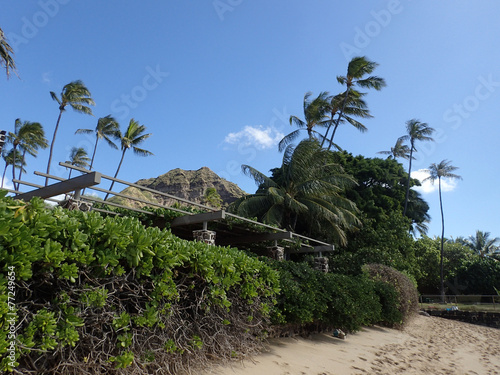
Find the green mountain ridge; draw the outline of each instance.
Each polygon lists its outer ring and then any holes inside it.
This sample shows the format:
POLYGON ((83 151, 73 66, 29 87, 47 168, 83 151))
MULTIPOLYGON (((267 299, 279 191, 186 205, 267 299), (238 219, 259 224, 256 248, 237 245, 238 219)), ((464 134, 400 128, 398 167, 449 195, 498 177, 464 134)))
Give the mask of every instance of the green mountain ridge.
MULTIPOLYGON (((149 188, 197 203, 207 204, 204 200, 205 191, 209 188, 215 188, 222 200, 222 205, 226 206, 242 196, 247 194, 235 184, 220 177, 207 167, 203 167, 197 170, 184 170, 179 167, 157 177, 138 180, 135 184, 149 188)), ((122 194, 159 204, 170 206, 174 204, 176 200, 157 194, 134 187, 129 187, 119 192, 122 194)), ((109 199, 110 202, 132 207, 142 207, 147 204, 116 196, 109 199)))

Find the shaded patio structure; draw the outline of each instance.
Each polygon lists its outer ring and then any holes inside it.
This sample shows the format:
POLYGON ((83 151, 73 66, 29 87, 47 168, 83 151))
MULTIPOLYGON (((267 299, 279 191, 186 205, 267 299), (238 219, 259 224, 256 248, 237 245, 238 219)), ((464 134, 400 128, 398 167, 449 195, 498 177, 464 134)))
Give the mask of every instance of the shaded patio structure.
POLYGON ((107 176, 95 171, 91 171, 64 163, 59 163, 60 166, 82 172, 80 176, 68 179, 46 174, 41 172, 33 172, 37 175, 57 182, 44 186, 18 180, 12 180, 17 184, 34 188, 26 192, 6 189, 10 192, 15 194, 14 198, 28 201, 35 196, 51 201, 56 201, 60 205, 69 209, 79 209, 83 211, 93 210, 115 215, 120 213, 97 207, 101 204, 155 216, 161 220, 155 220, 163 227, 169 226, 173 234, 183 239, 201 241, 209 244, 221 246, 232 246, 249 249, 276 259, 285 259, 294 254, 314 253, 316 268, 328 272, 328 261, 322 254, 335 251, 334 245, 289 231, 265 224, 218 209, 129 182, 107 176), (101 188, 103 180, 113 181, 118 184, 136 188, 157 195, 166 197, 174 200, 187 208, 166 206, 158 203, 101 188), (168 223, 162 216, 150 211, 99 199, 92 196, 80 194, 84 188, 85 189, 127 199, 137 203, 143 207, 161 208, 174 212, 176 217, 168 223), (59 202, 53 198, 64 194, 67 198, 59 202), (189 208, 194 209, 195 213, 189 211, 189 208))

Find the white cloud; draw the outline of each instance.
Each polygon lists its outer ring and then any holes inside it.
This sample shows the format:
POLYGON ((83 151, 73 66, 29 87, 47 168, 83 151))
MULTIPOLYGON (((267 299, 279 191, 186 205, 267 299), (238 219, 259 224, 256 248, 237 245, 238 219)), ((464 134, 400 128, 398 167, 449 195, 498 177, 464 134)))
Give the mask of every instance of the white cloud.
POLYGON ((42 83, 49 84, 51 83, 51 79, 52 73, 50 72, 44 72, 42 75, 42 80, 41 78, 42 83))
MULTIPOLYGON (((413 187, 414 190, 418 191, 423 194, 427 194, 432 193, 438 190, 438 181, 436 180, 433 184, 430 180, 424 181, 425 178, 429 177, 429 172, 423 168, 419 170, 411 172, 411 177, 419 180, 422 185, 418 187, 413 187)), ((452 180, 445 178, 441 178, 441 186, 442 192, 453 191, 457 185, 456 180, 452 180)))
POLYGON ((262 128, 264 126, 245 126, 243 130, 235 133, 230 133, 225 137, 224 142, 230 144, 242 144, 245 146, 250 146, 250 145, 262 150, 271 148, 277 145, 284 136, 285 135, 273 127, 262 128))
MULTIPOLYGON (((3 183, 3 188, 6 189, 10 189, 10 190, 14 189, 13 185, 10 179, 6 176, 5 177, 3 183)), ((1 184, 1 175, 0 177, 0 186, 1 184)))
POLYGON ((45 203, 49 204, 50 206, 54 206, 65 199, 65 195, 63 194, 61 194, 59 195, 53 197, 52 196, 50 202, 49 200, 45 200, 45 203))

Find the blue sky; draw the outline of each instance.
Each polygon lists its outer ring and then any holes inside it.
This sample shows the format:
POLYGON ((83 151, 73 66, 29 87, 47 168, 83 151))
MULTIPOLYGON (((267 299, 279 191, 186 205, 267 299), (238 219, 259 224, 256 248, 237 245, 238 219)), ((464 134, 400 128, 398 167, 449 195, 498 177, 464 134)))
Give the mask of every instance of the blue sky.
MULTIPOLYGON (((426 0, 353 1, 243 0, 98 1, 54 0, 26 1, 4 0, 0 17, 0 24, 14 49, 20 78, 0 79, 0 128, 10 130, 16 118, 42 123, 50 139, 58 114, 58 107, 48 94, 51 90, 59 94, 65 84, 80 78, 90 90, 96 103, 93 117, 66 111, 63 115, 55 146, 54 165, 67 159, 72 146, 84 147, 91 153, 94 139, 73 133, 79 128, 95 128, 97 118, 112 114, 124 129, 132 117, 145 126, 152 135, 142 146, 156 154, 146 159, 127 153, 119 178, 130 181, 157 176, 175 168, 198 169, 205 165, 250 193, 255 191, 254 181, 241 174, 241 164, 248 164, 265 173, 282 163, 276 144, 282 136, 294 130, 288 123, 290 115, 301 116, 304 93, 327 91, 336 94, 344 90, 336 81, 336 75, 344 75, 351 56, 363 55, 380 64, 375 74, 386 79, 387 87, 379 92, 370 92, 366 98, 374 118, 364 121, 369 130, 363 134, 346 126, 337 131, 336 142, 348 152, 376 158, 378 151, 388 150, 405 131, 405 121, 415 118, 436 129, 435 142, 419 144, 413 170, 423 169, 446 158, 459 168, 463 181, 447 182, 443 197, 447 236, 469 236, 479 229, 500 237, 500 202, 498 164, 500 77, 500 3, 496 1, 426 0)), ((113 176, 121 154, 102 143, 97 152, 94 169, 113 176)), ((429 203, 431 219, 429 235, 439 235, 441 229, 438 194, 431 186, 423 186, 423 197, 429 203)), ((29 158, 27 180, 43 184, 43 179, 32 174, 34 170, 45 171, 48 155, 46 149, 35 159, 29 158)), ((65 168, 53 166, 52 173, 67 177, 65 168)))

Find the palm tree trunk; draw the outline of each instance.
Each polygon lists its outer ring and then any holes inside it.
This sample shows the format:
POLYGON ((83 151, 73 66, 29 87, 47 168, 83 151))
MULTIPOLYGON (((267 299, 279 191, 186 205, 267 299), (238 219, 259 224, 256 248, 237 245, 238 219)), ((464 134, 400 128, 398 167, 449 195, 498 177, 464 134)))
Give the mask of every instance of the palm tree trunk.
POLYGON ((21 166, 20 171, 18 176, 18 180, 21 180, 23 168, 22 167, 23 163, 24 165, 26 150, 23 151, 21 166))
MULTIPOLYGON (((98 141, 99 139, 96 133, 96 140, 92 157, 91 162, 89 168, 90 172, 92 169, 92 168, 96 152, 97 146, 98 141)), ((85 187, 82 191, 81 195, 84 195, 85 191, 85 187)))
POLYGON ((90 167, 89 165, 89 170, 92 170, 92 168, 96 152, 98 142, 99 138, 96 133, 96 140, 93 153, 91 160, 90 167))
POLYGON ((16 151, 17 145, 18 144, 14 143, 13 148, 13 156, 12 173, 13 179, 12 183, 13 183, 14 190, 18 190, 18 186, 16 189, 16 184, 14 183, 15 175, 16 157, 16 151))
POLYGON ((413 149, 413 145, 412 143, 410 150, 409 166, 408 173, 408 177, 406 191, 404 206, 403 216, 407 215, 406 214, 409 197, 410 181, 411 177, 412 157, 413 149))
POLYGON ((323 147, 325 140, 326 140, 331 127, 334 121, 333 119, 334 119, 335 112, 332 112, 331 116, 331 120, 328 126, 320 146, 323 147))
POLYGON ((445 301, 444 275, 444 217, 442 201, 441 188, 441 178, 439 177, 438 179, 439 195, 442 224, 441 242, 440 247, 440 286, 441 302, 444 303, 445 301))
POLYGON ((2 189, 4 185, 4 181, 8 165, 7 163, 6 163, 2 177, 1 187, 2 189))
POLYGON ((309 142, 310 141, 314 140, 313 139, 312 129, 307 128, 309 129, 307 129, 308 135, 309 142))
MULTIPOLYGON (((127 149, 125 148, 123 151, 121 159, 116 172, 114 176, 114 178, 116 178, 120 170, 122 163, 124 159, 125 153, 127 149)), ((111 191, 114 185, 115 181, 113 180, 110 186, 109 190, 111 191)), ((107 193, 104 199, 104 201, 106 201, 110 193, 107 193)))
MULTIPOLYGON (((63 111, 61 109, 57 120, 56 125, 54 132, 53 137, 50 148, 48 164, 47 165, 47 169, 46 173, 48 174, 50 173, 51 159, 52 161, 54 143, 55 143, 56 136, 58 129, 58 128, 62 114, 63 111)), ((46 176, 45 185, 47 187, 49 178, 47 177, 46 176)))
POLYGON ((338 120, 333 130, 331 138, 330 138, 328 150, 330 150, 331 146, 332 146, 334 137, 339 124, 338 120))
POLYGON ((347 103, 348 95, 350 90, 350 86, 351 85, 347 84, 346 95, 345 95, 341 111, 339 113, 339 117, 338 115, 337 121, 335 125, 334 130, 332 134, 328 148, 329 151, 332 145, 334 136, 337 128, 340 122, 340 120, 342 116, 345 109, 346 101, 347 103))

